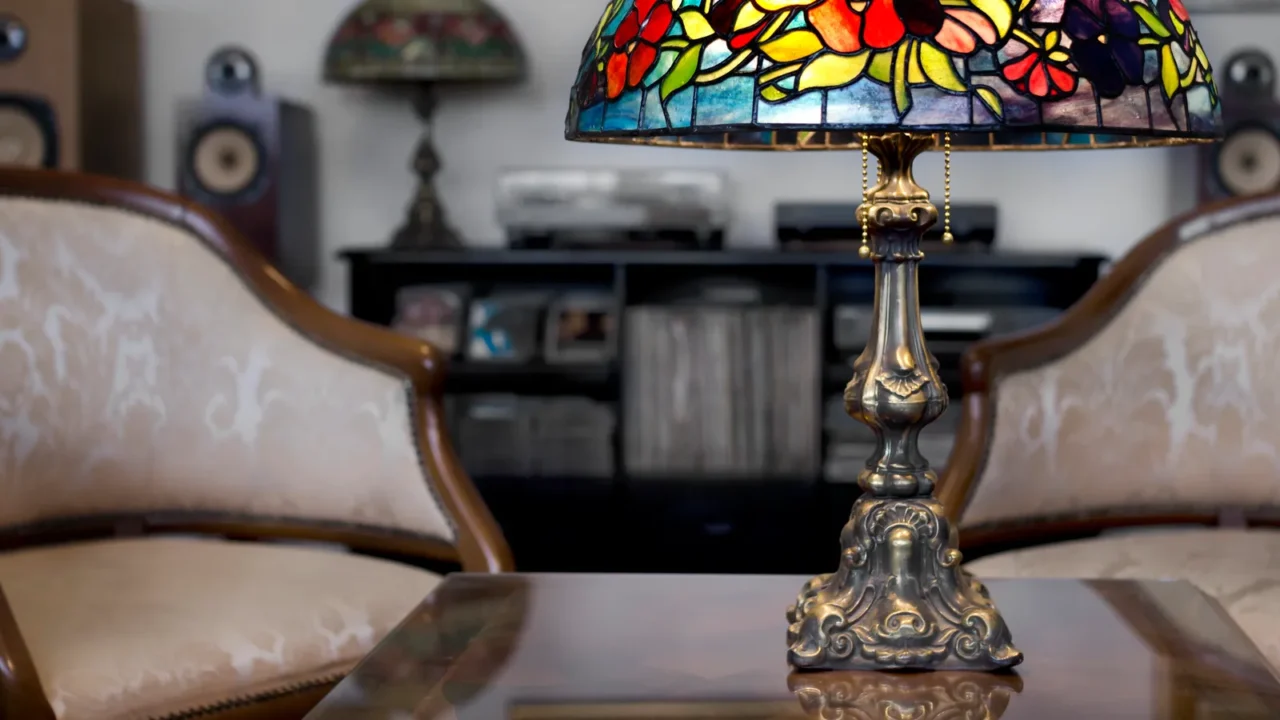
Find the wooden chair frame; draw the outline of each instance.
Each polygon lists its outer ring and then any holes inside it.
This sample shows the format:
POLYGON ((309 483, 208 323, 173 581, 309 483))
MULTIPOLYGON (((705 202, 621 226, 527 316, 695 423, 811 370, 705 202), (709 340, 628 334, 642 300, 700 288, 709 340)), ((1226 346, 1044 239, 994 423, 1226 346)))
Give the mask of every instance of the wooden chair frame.
MULTIPOLYGON (((1069 354, 1100 332, 1127 304, 1165 258, 1184 244, 1239 223, 1280 215, 1280 194, 1227 200, 1202 207, 1169 222, 1135 246, 1084 297, 1052 323, 1027 332, 984 341, 971 346, 962 357, 962 414, 955 447, 939 482, 938 496, 957 525, 986 467, 997 408, 996 395, 1002 377, 1048 364, 1069 354)), ((1216 514, 1197 509, 1062 516, 1038 516, 962 529, 961 542, 969 558, 1020 547, 1092 536, 1110 528, 1146 525, 1259 525, 1280 526, 1280 511, 1222 507, 1216 514)))
MULTIPOLYGON (((446 361, 428 344, 331 312, 284 278, 257 249, 214 212, 165 193, 130 182, 75 174, 30 170, 1 170, 0 196, 66 201, 117 208, 170 224, 195 237, 230 267, 270 312, 318 345, 345 357, 404 377, 409 388, 418 452, 426 476, 435 479, 436 492, 456 530, 456 544, 405 532, 351 524, 182 511, 70 518, 0 532, 0 550, 129 534, 197 533, 243 540, 302 540, 342 544, 358 551, 459 564, 467 572, 501 572, 513 570, 512 554, 499 528, 458 459, 446 431, 441 395, 446 361)), ((14 618, 0 588, 0 718, 44 720, 54 718, 14 618)), ((274 717, 294 715, 293 711, 274 705, 239 709, 228 717, 274 717)), ((289 708, 306 708, 323 694, 310 689, 287 704, 289 708)))

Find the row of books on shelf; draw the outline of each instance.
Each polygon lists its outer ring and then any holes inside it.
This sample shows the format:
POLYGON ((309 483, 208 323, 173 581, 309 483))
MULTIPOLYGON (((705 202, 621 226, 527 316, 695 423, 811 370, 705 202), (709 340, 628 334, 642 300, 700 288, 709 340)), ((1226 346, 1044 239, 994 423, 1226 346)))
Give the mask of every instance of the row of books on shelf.
POLYGON ((701 475, 735 477, 814 476, 820 465, 818 394, 821 373, 818 314, 815 309, 777 306, 753 307, 652 306, 631 308, 628 313, 624 388, 624 454, 629 475, 701 475))
MULTIPOLYGON (((610 363, 617 356, 619 328, 617 298, 605 291, 504 290, 481 295, 465 284, 410 286, 399 291, 393 326, 399 331, 424 339, 451 356, 459 356, 474 362, 521 364, 542 361, 552 364, 610 363)), ((926 332, 973 342, 991 334, 1019 331, 1047 321, 1059 312, 1049 308, 1014 307, 993 309, 971 308, 931 308, 921 313, 926 332)), ((837 304, 832 310, 830 343, 840 351, 857 352, 872 332, 873 310, 869 304, 837 304)), ((747 317, 761 305, 726 305, 681 306, 747 317)), ((641 325, 663 308, 639 306, 626 309, 628 319, 634 316, 641 325)), ((813 314, 815 339, 820 318, 813 314)), ((639 343, 651 336, 647 333, 636 336, 639 343)), ((793 311, 813 313, 813 308, 798 308, 793 311)), ((719 332, 709 324, 705 324, 708 332, 719 332)))

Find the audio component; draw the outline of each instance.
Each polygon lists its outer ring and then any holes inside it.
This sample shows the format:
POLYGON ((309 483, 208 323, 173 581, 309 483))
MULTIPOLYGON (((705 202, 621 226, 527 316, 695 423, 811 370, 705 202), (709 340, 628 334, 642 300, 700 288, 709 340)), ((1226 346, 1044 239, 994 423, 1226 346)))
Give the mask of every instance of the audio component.
POLYGON ((1200 151, 1200 198, 1202 202, 1223 198, 1254 195, 1280 190, 1280 105, 1275 96, 1275 66, 1270 57, 1260 50, 1245 50, 1235 54, 1228 59, 1221 77, 1225 137, 1221 144, 1203 146, 1200 151))
POLYGON ((314 116, 308 108, 262 93, 260 68, 252 54, 243 48, 229 47, 215 52, 206 65, 204 98, 184 110, 180 133, 178 185, 181 194, 220 213, 243 235, 259 248, 291 281, 303 288, 311 288, 316 280, 319 261, 317 155, 314 116))
POLYGON ((139 55, 139 27, 136 8, 125 0, 5 0, 0 5, 0 166, 50 168, 142 179, 142 136, 139 55))

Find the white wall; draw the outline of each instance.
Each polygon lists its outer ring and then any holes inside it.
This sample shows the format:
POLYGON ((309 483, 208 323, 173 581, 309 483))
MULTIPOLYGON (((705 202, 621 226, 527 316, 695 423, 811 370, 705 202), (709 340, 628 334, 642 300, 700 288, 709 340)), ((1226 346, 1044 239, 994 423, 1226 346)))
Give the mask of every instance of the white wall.
MULTIPOLYGON (((175 112, 178 101, 201 92, 203 62, 218 45, 231 42, 246 45, 258 55, 268 90, 311 105, 317 112, 322 145, 323 243, 327 257, 318 296, 335 308, 346 309, 345 268, 333 256, 340 247, 383 245, 399 222, 414 185, 407 166, 420 130, 406 99, 365 89, 325 86, 320 77, 321 57, 331 31, 357 0, 135 0, 143 8, 148 134, 148 180, 165 188, 173 185, 176 151, 175 112)), ((735 181, 736 214, 728 242, 739 247, 769 242, 774 202, 784 199, 853 199, 859 191, 858 159, 851 154, 734 153, 574 144, 561 139, 569 89, 581 48, 605 0, 489 0, 504 11, 524 42, 533 70, 523 86, 447 90, 438 115, 436 137, 446 167, 439 180, 455 226, 475 245, 501 244, 501 231, 495 220, 492 188, 502 168, 529 166, 697 166, 725 169, 735 181)), ((1157 149, 1094 153, 958 153, 953 170, 956 202, 999 200, 1003 246, 1020 249, 1085 249, 1118 255, 1165 219, 1187 206, 1194 181, 1193 150, 1157 149)), ((1234 50, 1250 44, 1280 55, 1280 15, 1215 15, 1200 17, 1196 24, 1213 59, 1219 62, 1234 50)), ((941 188, 941 158, 927 158, 918 176, 930 188, 941 188)))

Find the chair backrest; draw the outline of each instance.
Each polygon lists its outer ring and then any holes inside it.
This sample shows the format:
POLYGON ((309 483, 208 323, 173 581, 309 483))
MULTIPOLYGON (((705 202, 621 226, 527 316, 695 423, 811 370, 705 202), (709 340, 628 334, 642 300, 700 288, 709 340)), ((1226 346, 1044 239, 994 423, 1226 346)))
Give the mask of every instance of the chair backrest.
POLYGON ((171 196, 126 183, 59 173, 0 171, 0 527, 8 544, 70 533, 134 527, 144 531, 205 531, 251 537, 286 537, 339 541, 363 548, 461 561, 470 570, 498 570, 510 565, 509 551, 469 480, 460 469, 444 433, 439 400, 441 361, 427 345, 330 313, 292 285, 217 217, 171 196))
POLYGON ((1176 220, 1142 242, 1057 322, 1033 332, 976 345, 966 354, 963 418, 957 445, 940 485, 942 498, 960 518, 967 544, 1018 542, 1019 534, 1086 534, 1107 526, 1139 523, 1214 522, 1224 518, 1274 520, 1280 509, 1280 274, 1280 195, 1221 203, 1176 220))

